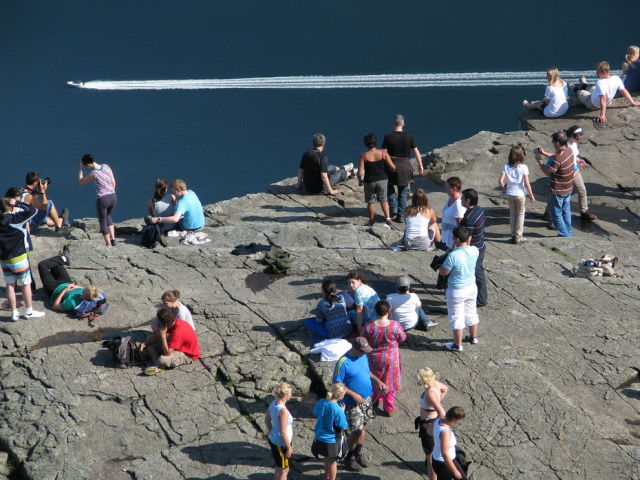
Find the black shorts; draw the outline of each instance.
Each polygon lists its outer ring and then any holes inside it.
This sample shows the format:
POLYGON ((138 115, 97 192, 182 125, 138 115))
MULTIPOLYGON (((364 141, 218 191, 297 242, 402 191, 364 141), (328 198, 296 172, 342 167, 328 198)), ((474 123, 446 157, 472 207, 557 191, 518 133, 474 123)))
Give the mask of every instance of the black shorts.
POLYGON ((435 421, 435 419, 430 419, 428 420, 420 420, 419 432, 419 436, 421 440, 423 451, 428 455, 432 453, 434 446, 434 437, 427 432, 427 426, 435 421))
POLYGON ((284 469, 289 468, 289 459, 285 457, 286 448, 274 444, 269 441, 269 444, 271 448, 272 456, 274 460, 276 468, 284 469))
POLYGON ((327 443, 314 439, 311 449, 312 453, 315 457, 322 456, 334 461, 344 457, 346 454, 345 450, 348 449, 343 437, 340 435, 335 443, 327 443))

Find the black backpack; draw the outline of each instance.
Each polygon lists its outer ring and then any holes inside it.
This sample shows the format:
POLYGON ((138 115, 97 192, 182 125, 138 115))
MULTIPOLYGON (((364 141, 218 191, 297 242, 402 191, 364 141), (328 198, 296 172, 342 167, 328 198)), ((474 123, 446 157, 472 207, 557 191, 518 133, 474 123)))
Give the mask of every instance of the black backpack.
POLYGON ((141 246, 148 248, 154 248, 160 240, 162 235, 162 226, 158 223, 149 223, 142 229, 141 246))
POLYGON ((115 360, 119 368, 128 368, 126 367, 140 364, 142 360, 142 356, 137 343, 132 336, 127 336, 121 337, 119 336, 111 339, 103 341, 102 346, 109 349, 112 353, 115 360))

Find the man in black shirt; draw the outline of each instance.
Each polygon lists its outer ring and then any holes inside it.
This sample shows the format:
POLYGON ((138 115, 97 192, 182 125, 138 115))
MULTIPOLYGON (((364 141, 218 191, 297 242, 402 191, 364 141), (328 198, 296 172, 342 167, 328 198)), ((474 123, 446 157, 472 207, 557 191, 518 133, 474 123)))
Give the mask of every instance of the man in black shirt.
POLYGON ((353 167, 352 163, 339 167, 329 165, 327 156, 322 153, 326 142, 325 136, 321 134, 313 134, 313 149, 306 152, 302 156, 298 172, 298 179, 297 188, 301 188, 303 182, 306 189, 309 193, 316 194, 320 193, 324 190, 327 193, 333 195, 342 193, 342 191, 333 188, 340 182, 350 177, 353 167))
POLYGON ((403 220, 403 213, 406 208, 410 189, 410 185, 413 181, 413 168, 409 158, 412 150, 418 163, 419 174, 422 175, 424 171, 422 163, 421 155, 416 145, 414 137, 411 133, 403 131, 404 125, 404 117, 399 114, 395 116, 393 125, 394 131, 386 135, 383 142, 382 148, 387 150, 396 167, 396 172, 388 172, 388 176, 389 180, 387 193, 391 217, 395 215, 394 221, 401 223, 403 220))
POLYGON ((478 248, 479 252, 479 256, 476 265, 475 273, 478 292, 476 302, 478 307, 485 307, 488 303, 488 296, 486 276, 483 267, 483 262, 486 246, 484 241, 485 219, 486 217, 484 209, 478 205, 478 194, 476 190, 470 188, 462 191, 461 203, 467 209, 461 221, 460 225, 467 228, 471 236, 470 245, 478 248))

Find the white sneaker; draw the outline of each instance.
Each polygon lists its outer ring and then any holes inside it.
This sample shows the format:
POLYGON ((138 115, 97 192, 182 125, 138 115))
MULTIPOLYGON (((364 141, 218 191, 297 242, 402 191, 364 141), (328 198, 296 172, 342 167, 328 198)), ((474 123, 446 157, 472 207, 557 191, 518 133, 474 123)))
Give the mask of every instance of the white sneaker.
POLYGON ((45 317, 45 312, 34 310, 33 309, 31 313, 26 313, 25 311, 24 317, 28 319, 33 318, 45 317))
POLYGON ((429 321, 427 325, 427 328, 431 328, 436 326, 439 324, 436 322, 429 321))
POLYGON ((347 172, 351 172, 354 168, 354 164, 353 163, 350 163, 343 165, 343 167, 347 172))
POLYGON ((459 352, 463 352, 463 348, 462 345, 458 346, 453 343, 448 343, 445 345, 445 349, 449 351, 459 353, 459 352))
POLYGON ((11 317, 11 321, 15 322, 18 321, 20 316, 18 311, 13 311, 11 317))

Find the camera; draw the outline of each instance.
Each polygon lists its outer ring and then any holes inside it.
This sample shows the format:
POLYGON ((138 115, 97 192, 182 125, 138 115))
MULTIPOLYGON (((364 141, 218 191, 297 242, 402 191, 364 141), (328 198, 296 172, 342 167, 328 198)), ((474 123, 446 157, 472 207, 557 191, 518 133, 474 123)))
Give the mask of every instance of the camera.
POLYGON ((534 147, 533 150, 532 150, 534 154, 539 153, 541 153, 541 148, 539 147, 534 147))
POLYGON ((46 185, 48 187, 51 183, 51 179, 48 177, 44 177, 46 178, 41 178, 34 189, 35 193, 42 193, 42 187, 46 185))
POLYGON ((44 177, 46 178, 41 178, 40 181, 41 184, 45 184, 50 185, 52 182, 50 178, 51 177, 44 177))

